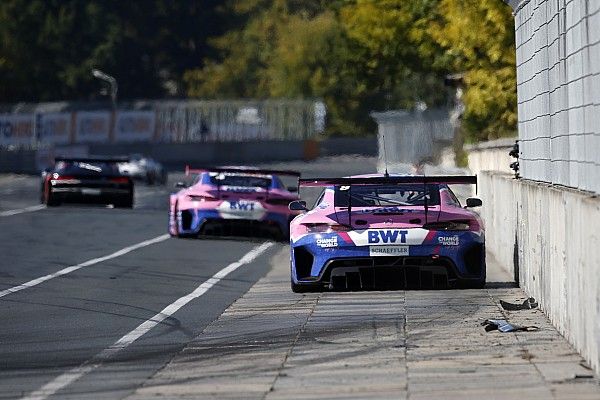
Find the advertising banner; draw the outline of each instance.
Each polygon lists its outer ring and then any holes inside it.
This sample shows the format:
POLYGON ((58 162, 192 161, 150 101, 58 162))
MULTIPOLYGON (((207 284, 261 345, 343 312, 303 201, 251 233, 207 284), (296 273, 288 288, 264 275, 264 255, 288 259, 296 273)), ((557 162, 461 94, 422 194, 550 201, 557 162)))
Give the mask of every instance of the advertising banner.
POLYGON ((44 144, 69 144, 71 141, 71 122, 72 120, 71 113, 50 113, 46 114, 40 114, 36 115, 37 125, 37 136, 39 141, 44 144))
POLYGON ((115 142, 127 142, 144 141, 149 142, 153 140, 155 130, 156 116, 154 111, 122 111, 117 113, 114 135, 115 142))
POLYGON ((21 145, 34 144, 35 140, 34 131, 35 131, 34 114, 0 114, 0 145, 21 145))
POLYGON ((75 120, 76 118, 75 143, 108 143, 110 135, 111 111, 83 111, 81 112, 77 112, 75 120))

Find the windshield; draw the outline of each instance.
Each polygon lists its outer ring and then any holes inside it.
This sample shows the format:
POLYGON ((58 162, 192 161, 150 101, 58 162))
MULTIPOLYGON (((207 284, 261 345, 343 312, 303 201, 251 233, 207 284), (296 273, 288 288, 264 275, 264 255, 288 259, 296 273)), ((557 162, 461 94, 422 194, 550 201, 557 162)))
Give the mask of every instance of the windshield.
POLYGON ((223 186, 246 187, 257 187, 261 188, 266 189, 270 187, 272 182, 272 178, 268 177, 258 176, 244 175, 234 174, 225 174, 221 173, 219 174, 210 174, 210 180, 211 184, 223 186))
POLYGON ((439 185, 427 185, 427 189, 422 185, 403 185, 384 186, 364 185, 352 186, 351 191, 349 186, 335 186, 335 198, 334 202, 336 207, 347 207, 350 193, 352 198, 351 207, 377 207, 400 206, 424 206, 426 202, 428 206, 439 205, 440 200, 439 191, 439 185))

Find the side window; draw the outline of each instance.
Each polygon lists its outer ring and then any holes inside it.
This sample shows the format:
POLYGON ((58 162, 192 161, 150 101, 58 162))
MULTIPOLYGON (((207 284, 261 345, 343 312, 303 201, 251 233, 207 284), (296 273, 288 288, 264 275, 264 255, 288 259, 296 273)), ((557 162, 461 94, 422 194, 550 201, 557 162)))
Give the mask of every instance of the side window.
POLYGON ((320 194, 318 198, 314 204, 312 208, 314 209, 315 208, 322 202, 325 195, 325 188, 320 194))
POLYGON ((461 207, 461 203, 451 189, 447 188, 446 191, 448 194, 449 199, 453 202, 450 203, 453 204, 459 207, 461 207))

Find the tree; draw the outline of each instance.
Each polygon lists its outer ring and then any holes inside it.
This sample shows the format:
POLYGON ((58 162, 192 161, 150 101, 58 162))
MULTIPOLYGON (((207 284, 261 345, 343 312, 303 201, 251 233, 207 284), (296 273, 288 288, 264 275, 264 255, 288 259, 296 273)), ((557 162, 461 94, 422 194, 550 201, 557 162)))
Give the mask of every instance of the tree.
POLYGON ((501 1, 457 0, 440 0, 436 17, 432 19, 428 33, 445 51, 444 57, 449 67, 456 71, 464 72, 465 86, 464 100, 466 108, 464 118, 464 124, 469 140, 476 141, 514 135, 517 121, 516 74, 514 23, 510 7, 501 1))
POLYGON ((105 0, 2 0, 0 7, 0 102, 85 99, 96 96, 100 85, 90 74, 91 68, 101 68, 118 79, 121 98, 160 97, 170 93, 176 95, 184 71, 202 65, 204 59, 213 55, 213 49, 206 43, 209 37, 221 35, 227 28, 220 10, 220 0, 180 0, 176 1, 164 0, 131 1, 105 0))

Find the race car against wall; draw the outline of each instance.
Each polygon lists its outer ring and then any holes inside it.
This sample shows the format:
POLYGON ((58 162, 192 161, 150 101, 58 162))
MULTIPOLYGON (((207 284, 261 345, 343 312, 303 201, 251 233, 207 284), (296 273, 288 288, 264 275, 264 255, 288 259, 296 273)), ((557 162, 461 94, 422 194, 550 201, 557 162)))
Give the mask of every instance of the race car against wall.
POLYGON ((169 234, 178 237, 194 237, 212 235, 263 237, 281 239, 287 239, 290 221, 301 212, 289 210, 288 204, 298 199, 296 187, 285 187, 280 177, 285 176, 300 177, 299 173, 294 171, 272 170, 247 167, 225 167, 193 169, 186 167, 186 175, 195 177, 190 187, 182 183, 176 184, 182 189, 170 195, 169 234))
POLYGON ((468 198, 464 208, 448 185, 455 184, 477 184, 476 176, 397 176, 363 175, 345 178, 299 179, 299 187, 313 186, 325 188, 310 211, 302 200, 290 203, 290 209, 304 212, 290 223, 291 265, 291 288, 296 292, 331 290, 438 288, 479 288, 484 286, 486 277, 484 228, 480 216, 469 208, 481 206, 479 198, 468 198))

